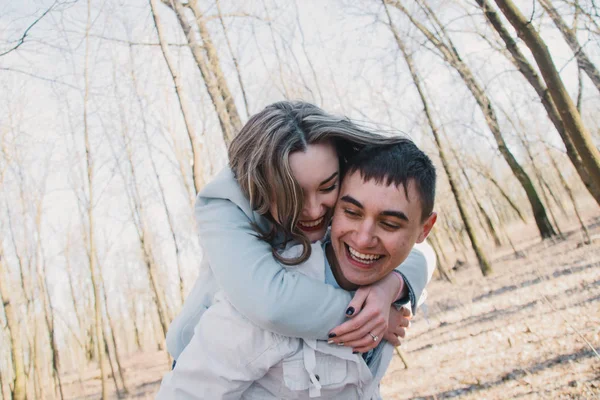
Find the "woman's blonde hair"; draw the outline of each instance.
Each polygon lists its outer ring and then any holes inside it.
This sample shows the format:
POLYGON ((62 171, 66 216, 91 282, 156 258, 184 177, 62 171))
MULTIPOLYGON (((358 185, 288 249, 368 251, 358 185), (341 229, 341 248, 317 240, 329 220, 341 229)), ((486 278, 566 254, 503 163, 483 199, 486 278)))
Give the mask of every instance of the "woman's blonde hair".
POLYGON ((360 127, 346 118, 331 115, 311 103, 283 101, 272 104, 250 118, 231 143, 228 152, 230 166, 244 194, 248 198, 253 209, 270 220, 272 224, 271 232, 264 232, 255 227, 260 237, 273 245, 274 238, 281 234, 285 242, 295 240, 303 245, 303 251, 298 258, 287 259, 280 256, 277 247, 272 248, 275 258, 287 265, 295 265, 305 261, 310 255, 311 248, 309 240, 296 226, 303 207, 303 195, 302 190, 292 173, 288 156, 295 151, 305 151, 310 144, 330 142, 335 146, 340 160, 340 171, 343 172, 346 161, 366 145, 391 144, 408 139, 400 137, 387 138, 360 127), (278 212, 278 222, 269 212, 271 204, 276 204, 278 212))

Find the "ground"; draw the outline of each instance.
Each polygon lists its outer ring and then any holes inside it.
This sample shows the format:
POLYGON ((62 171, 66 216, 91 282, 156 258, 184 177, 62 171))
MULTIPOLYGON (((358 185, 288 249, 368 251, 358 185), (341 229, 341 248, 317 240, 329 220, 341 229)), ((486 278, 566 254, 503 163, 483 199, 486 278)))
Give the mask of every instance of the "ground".
MULTIPOLYGON (((430 285, 426 311, 422 309, 415 318, 401 349, 409 365, 408 370, 396 355, 381 385, 383 399, 435 399, 450 398, 473 399, 600 399, 600 277, 600 217, 591 217, 588 221, 595 239, 591 245, 581 245, 581 236, 575 225, 566 233, 567 239, 539 241, 531 231, 515 245, 524 255, 517 258, 511 249, 491 250, 494 269, 492 276, 483 278, 476 265, 468 262, 453 273, 455 284, 435 279, 430 285)), ((129 398, 153 398, 168 364, 166 353, 157 352, 133 355, 125 362, 126 379, 131 393, 129 398)), ((73 379, 67 388, 68 398, 98 398, 99 386, 98 371, 91 370, 84 375, 84 382, 73 379)))

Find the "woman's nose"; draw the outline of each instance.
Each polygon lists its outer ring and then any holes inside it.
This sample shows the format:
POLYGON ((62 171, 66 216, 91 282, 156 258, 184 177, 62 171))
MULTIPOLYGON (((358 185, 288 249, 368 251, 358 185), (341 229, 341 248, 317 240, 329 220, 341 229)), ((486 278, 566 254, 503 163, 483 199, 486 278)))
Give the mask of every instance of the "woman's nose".
POLYGON ((321 205, 314 196, 307 196, 305 199, 304 209, 303 215, 304 213, 305 218, 312 220, 318 219, 322 215, 321 205))

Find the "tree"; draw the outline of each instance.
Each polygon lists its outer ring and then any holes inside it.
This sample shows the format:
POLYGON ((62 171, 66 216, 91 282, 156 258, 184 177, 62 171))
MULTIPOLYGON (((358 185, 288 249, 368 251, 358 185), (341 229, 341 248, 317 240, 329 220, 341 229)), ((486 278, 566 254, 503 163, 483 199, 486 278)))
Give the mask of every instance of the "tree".
POLYGON ((538 229, 542 238, 548 238, 556 234, 547 216, 545 208, 530 178, 509 149, 504 139, 493 104, 484 89, 480 84, 471 70, 463 60, 448 34, 444 26, 440 23, 435 14, 422 0, 418 0, 425 10, 430 19, 437 25, 437 35, 413 17, 400 0, 386 0, 387 4, 396 8, 405 14, 411 22, 435 47, 439 52, 444 60, 455 69, 471 93, 484 116, 487 124, 498 146, 499 150, 524 190, 530 203, 538 229))
POLYGON ((88 121, 89 79, 89 34, 91 26, 91 0, 87 0, 87 21, 85 35, 84 83, 83 114, 83 126, 85 146, 85 153, 87 184, 87 199, 86 208, 88 228, 87 232, 88 248, 88 260, 93 291, 93 299, 95 322, 95 334, 98 358, 100 369, 102 385, 102 400, 108 400, 108 386, 107 377, 105 371, 105 356, 102 311, 100 288, 100 277, 97 263, 95 231, 94 206, 94 165, 92 157, 88 121))
POLYGON ((193 126, 192 108, 189 102, 181 76, 175 69, 175 63, 169 50, 161 20, 158 14, 158 0, 150 0, 151 11, 158 36, 162 53, 174 83, 176 93, 190 145, 192 153, 192 173, 195 191, 196 195, 205 184, 203 162, 201 158, 203 153, 202 142, 196 136, 193 126))
POLYGON ((587 55, 583 48, 579 43, 575 31, 568 26, 549 0, 539 0, 540 3, 549 15, 567 43, 573 52, 577 60, 578 67, 586 73, 597 89, 600 93, 600 73, 587 55))
POLYGON ((383 3, 388 20, 389 26, 408 67, 414 84, 418 92, 429 127, 434 138, 443 168, 445 172, 461 218, 478 261, 481 270, 484 276, 491 274, 492 268, 480 244, 470 217, 465 208, 465 201, 450 167, 443 144, 440 139, 437 127, 433 119, 425 94, 423 85, 413 62, 412 57, 408 52, 404 43, 401 38, 392 21, 390 13, 384 0, 383 3))
POLYGON ((498 34, 505 44, 510 55, 508 58, 517 68, 539 96, 540 100, 546 111, 549 118, 563 141, 568 156, 575 168, 585 186, 595 200, 600 206, 600 186, 594 183, 575 148, 573 143, 566 131, 565 127, 559 112, 546 86, 536 71, 519 48, 516 42, 506 28, 488 0, 476 0, 489 23, 498 34))
POLYGON ((20 326, 13 307, 11 293, 7 285, 9 281, 4 261, 2 248, 0 248, 0 301, 2 302, 7 323, 9 333, 11 353, 13 369, 13 386, 11 390, 11 395, 14 400, 25 400, 27 397, 25 384, 26 380, 23 353, 23 345, 21 338, 20 326))
POLYGON ((554 102, 558 109, 568 134, 581 158, 585 167, 590 175, 594 185, 600 188, 600 153, 596 147, 590 134, 584 125, 580 115, 568 93, 556 68, 546 45, 542 38, 511 0, 495 0, 500 9, 531 51, 536 61, 554 102))
POLYGON ((185 12, 186 9, 180 0, 164 0, 162 1, 174 11, 186 37, 190 49, 203 78, 205 85, 214 107, 216 113, 218 117, 225 143, 229 144, 237 132, 241 127, 239 116, 221 69, 217 54, 211 39, 202 14, 198 8, 197 3, 190 1, 186 6, 191 8, 196 18, 197 23, 203 43, 202 46, 199 42, 185 12))

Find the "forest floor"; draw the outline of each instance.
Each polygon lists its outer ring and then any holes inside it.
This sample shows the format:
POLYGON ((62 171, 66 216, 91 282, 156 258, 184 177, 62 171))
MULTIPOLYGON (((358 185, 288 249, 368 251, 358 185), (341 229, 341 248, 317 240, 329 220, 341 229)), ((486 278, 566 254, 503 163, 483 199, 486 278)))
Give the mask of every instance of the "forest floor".
MULTIPOLYGON (((600 399, 600 308, 600 217, 591 217, 587 222, 594 240, 591 245, 581 246, 581 235, 574 224, 562 241, 539 241, 531 229, 517 240, 517 249, 525 255, 517 258, 510 249, 494 252, 492 258, 494 274, 484 279, 476 265, 467 263, 453 272, 455 284, 435 279, 429 286, 428 310, 418 313, 401 348, 409 365, 408 370, 396 355, 381 385, 383 399, 436 399, 449 398, 472 399, 600 399)), ((162 376, 168 369, 168 358, 164 352, 155 352, 128 356, 124 367, 131 398, 141 399, 152 398, 158 389, 162 376)), ((98 398, 100 390, 99 371, 90 369, 71 379, 64 389, 69 399, 98 398)))

